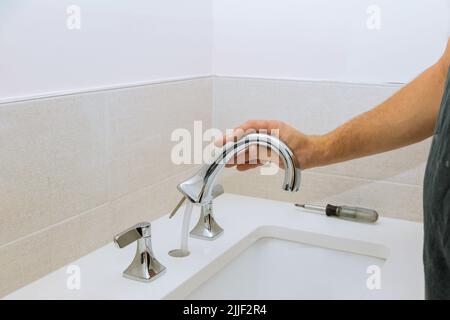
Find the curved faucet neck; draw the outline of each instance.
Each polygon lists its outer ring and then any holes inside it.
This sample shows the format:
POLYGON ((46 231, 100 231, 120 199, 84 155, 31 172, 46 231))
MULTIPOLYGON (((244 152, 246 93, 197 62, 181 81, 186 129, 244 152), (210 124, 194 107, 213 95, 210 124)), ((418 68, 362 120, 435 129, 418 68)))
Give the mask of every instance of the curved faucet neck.
POLYGON ((284 181, 282 187, 284 190, 293 192, 298 190, 300 186, 300 170, 298 162, 290 148, 276 137, 270 135, 258 133, 253 133, 245 136, 236 142, 227 144, 222 151, 214 160, 211 164, 203 165, 196 174, 178 185, 178 190, 186 196, 192 203, 204 204, 210 202, 212 199, 211 193, 217 177, 230 159, 239 153, 246 150, 252 145, 261 145, 276 151, 279 155, 283 163, 285 171, 284 181))

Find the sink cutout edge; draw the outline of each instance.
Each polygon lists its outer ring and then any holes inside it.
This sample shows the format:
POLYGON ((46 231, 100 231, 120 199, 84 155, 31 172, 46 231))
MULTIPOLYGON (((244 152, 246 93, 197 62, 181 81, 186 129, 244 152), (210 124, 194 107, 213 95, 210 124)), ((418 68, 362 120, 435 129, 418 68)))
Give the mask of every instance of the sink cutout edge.
POLYGON ((295 242, 303 244, 328 249, 372 257, 387 260, 390 254, 389 248, 385 245, 372 242, 339 237, 295 229, 270 225, 265 226, 260 226, 251 232, 246 236, 202 268, 197 271, 193 276, 182 283, 170 293, 163 297, 163 299, 183 299, 226 266, 230 263, 257 241, 264 238, 270 238, 295 242))

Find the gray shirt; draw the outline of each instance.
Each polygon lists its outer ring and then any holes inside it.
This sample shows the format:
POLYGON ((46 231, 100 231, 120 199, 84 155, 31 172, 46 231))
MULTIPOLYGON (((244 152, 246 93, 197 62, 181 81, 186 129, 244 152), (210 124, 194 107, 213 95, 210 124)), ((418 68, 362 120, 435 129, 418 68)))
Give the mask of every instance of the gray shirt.
POLYGON ((448 72, 447 79, 438 117, 425 173, 424 188, 424 247, 423 254, 425 277, 425 294, 427 299, 450 299, 450 72, 448 72))

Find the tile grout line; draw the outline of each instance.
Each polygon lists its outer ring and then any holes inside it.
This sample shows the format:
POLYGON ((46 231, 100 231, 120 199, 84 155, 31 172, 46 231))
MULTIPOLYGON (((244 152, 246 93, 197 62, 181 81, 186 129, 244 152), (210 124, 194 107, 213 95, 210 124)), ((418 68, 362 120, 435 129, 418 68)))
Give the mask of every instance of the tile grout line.
MULTIPOLYGON (((77 214, 73 216, 63 220, 57 222, 51 225, 45 227, 39 230, 33 232, 24 236, 18 238, 4 244, 0 246, 0 250, 6 247, 14 244, 23 240, 27 238, 32 237, 45 232, 53 228, 61 225, 72 220, 74 220, 78 218, 80 214, 77 214)), ((90 211, 100 207, 104 205, 106 205, 106 203, 89 210, 90 211)))
MULTIPOLYGON (((410 187, 422 188, 422 185, 411 184, 407 183, 397 182, 386 180, 376 180, 356 177, 339 174, 328 173, 313 171, 306 171, 306 174, 318 175, 323 176, 328 176, 337 178, 341 178, 358 181, 364 182, 375 183, 383 183, 395 185, 399 186, 410 187)), ((234 172, 230 175, 226 177, 228 178, 238 174, 240 172, 234 172)), ((302 171, 302 174, 304 174, 304 171, 302 171)))
POLYGON ((329 173, 313 171, 309 171, 311 172, 306 172, 308 173, 326 176, 330 176, 335 177, 344 178, 352 180, 356 180, 368 182, 383 183, 391 184, 400 186, 417 187, 421 188, 423 186, 420 184, 415 184, 385 180, 384 179, 378 180, 359 177, 350 176, 341 174, 329 173))
POLYGON ((187 173, 194 169, 191 168, 167 177, 155 183, 129 193, 123 195, 115 199, 106 202, 100 205, 85 211, 84 211, 66 219, 62 220, 26 235, 13 240, 2 245, 0 245, 0 250, 5 248, 16 243, 24 240, 27 238, 35 236, 48 231, 54 228, 71 221, 77 219, 81 218, 83 216, 87 215, 93 211, 106 206, 110 205, 114 202, 119 200, 133 193, 145 190, 145 189, 152 188, 158 185, 158 184, 162 184, 173 178, 180 176, 187 173))
POLYGON ((423 186, 419 185, 406 183, 390 181, 388 180, 376 180, 364 178, 362 178, 350 176, 330 173, 316 172, 311 171, 307 173, 310 173, 325 176, 337 177, 352 180, 353 180, 376 183, 383 183, 395 185, 399 186, 414 187, 420 188, 423 186))

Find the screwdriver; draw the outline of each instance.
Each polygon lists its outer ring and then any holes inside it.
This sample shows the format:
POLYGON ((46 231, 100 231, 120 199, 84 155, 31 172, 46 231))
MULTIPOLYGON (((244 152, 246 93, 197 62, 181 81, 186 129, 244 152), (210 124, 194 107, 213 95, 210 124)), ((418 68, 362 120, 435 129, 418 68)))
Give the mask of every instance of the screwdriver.
POLYGON ((310 211, 325 213, 328 216, 334 216, 341 219, 369 223, 374 223, 378 220, 379 216, 378 212, 376 210, 358 207, 342 206, 338 206, 327 204, 326 207, 316 205, 304 204, 297 204, 296 202, 295 206, 303 208, 310 211))

